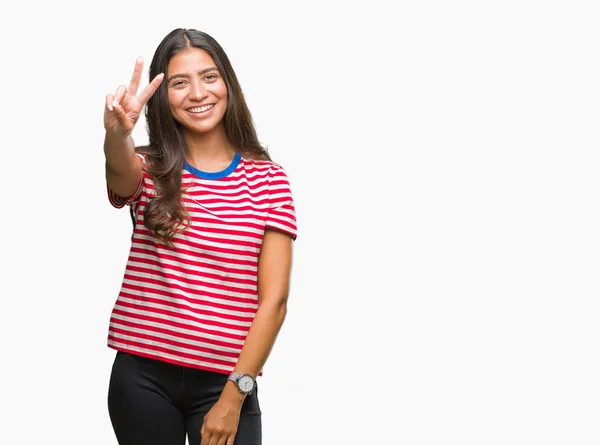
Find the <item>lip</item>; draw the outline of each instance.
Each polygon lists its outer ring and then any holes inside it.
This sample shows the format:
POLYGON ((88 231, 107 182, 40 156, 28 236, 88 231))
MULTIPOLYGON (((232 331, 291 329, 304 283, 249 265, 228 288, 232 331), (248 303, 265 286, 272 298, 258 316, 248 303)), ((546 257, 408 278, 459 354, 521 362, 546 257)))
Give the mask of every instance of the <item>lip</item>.
POLYGON ((194 118, 202 118, 207 117, 211 115, 216 106, 216 104, 212 103, 214 104, 204 104, 191 107, 190 107, 185 110, 187 114, 194 118), (191 109, 201 107, 207 105, 214 105, 209 110, 202 112, 199 113, 190 111, 191 109))

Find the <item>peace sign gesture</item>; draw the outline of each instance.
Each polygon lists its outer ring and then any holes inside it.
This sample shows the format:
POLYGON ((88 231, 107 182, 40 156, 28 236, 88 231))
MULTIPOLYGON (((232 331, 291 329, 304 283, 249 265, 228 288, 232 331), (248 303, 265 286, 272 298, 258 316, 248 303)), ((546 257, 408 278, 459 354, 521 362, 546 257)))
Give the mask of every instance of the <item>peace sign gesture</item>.
POLYGON ((151 96, 153 95, 161 83, 164 77, 164 73, 158 74, 144 90, 137 96, 136 96, 140 83, 143 65, 143 61, 140 56, 136 61, 134 71, 128 88, 123 85, 119 86, 114 95, 110 94, 106 96, 104 116, 104 126, 107 131, 111 131, 123 137, 128 137, 131 133, 140 115, 142 109, 151 96))

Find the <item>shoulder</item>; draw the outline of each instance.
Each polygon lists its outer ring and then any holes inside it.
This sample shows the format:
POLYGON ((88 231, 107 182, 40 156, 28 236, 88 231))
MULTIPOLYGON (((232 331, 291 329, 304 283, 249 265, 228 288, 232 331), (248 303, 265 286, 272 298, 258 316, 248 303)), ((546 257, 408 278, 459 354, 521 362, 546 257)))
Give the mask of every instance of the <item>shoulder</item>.
POLYGON ((286 173, 284 167, 280 164, 270 160, 250 159, 244 157, 243 160, 245 167, 246 171, 253 172, 269 178, 278 177, 286 177, 286 173))
POLYGON ((272 199, 278 202, 282 200, 288 201, 292 201, 292 191, 290 182, 284 167, 280 164, 272 161, 264 160, 245 160, 247 172, 253 171, 252 178, 249 182, 258 188, 265 191, 269 195, 269 199, 272 199))

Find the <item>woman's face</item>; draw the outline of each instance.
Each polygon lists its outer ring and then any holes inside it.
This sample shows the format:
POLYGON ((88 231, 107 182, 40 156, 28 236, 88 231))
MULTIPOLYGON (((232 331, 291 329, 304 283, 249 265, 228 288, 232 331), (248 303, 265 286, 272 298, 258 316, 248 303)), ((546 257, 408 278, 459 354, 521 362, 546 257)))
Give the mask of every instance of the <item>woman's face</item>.
POLYGON ((197 133, 207 133, 218 127, 222 127, 222 120, 227 107, 227 90, 226 85, 211 56, 204 50, 197 48, 184 49, 174 56, 169 62, 166 75, 168 92, 168 98, 172 115, 186 130, 197 133))

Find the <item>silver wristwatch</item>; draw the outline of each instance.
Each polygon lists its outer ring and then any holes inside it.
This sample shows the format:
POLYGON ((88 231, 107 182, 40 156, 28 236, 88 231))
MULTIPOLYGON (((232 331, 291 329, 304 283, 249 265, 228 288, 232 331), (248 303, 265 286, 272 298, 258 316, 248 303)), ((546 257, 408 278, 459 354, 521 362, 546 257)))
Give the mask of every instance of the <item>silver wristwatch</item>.
POLYGON ((233 371, 227 379, 233 381, 236 385, 240 393, 245 394, 250 394, 254 389, 256 384, 254 378, 249 374, 243 374, 233 371))

